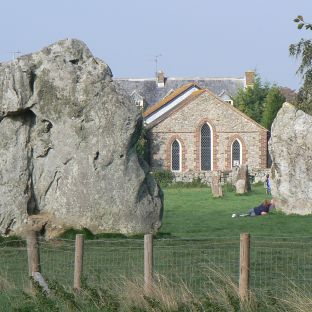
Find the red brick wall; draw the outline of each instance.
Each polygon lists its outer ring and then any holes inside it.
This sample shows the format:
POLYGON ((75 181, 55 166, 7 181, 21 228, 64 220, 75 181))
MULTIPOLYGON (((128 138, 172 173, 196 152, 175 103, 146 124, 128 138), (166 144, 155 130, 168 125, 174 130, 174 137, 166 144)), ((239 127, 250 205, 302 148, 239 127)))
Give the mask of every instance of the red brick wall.
POLYGON ((259 150, 260 160, 260 168, 265 169, 263 168, 267 168, 267 155, 268 151, 267 140, 267 131, 262 131, 260 135, 260 140, 259 144, 260 146, 259 150))
POLYGON ((178 139, 182 146, 182 171, 191 171, 200 172, 200 136, 201 128, 204 123, 208 123, 212 129, 212 140, 213 144, 212 159, 213 170, 230 170, 231 166, 231 145, 236 138, 242 143, 242 162, 248 165, 250 169, 262 169, 266 168, 267 158, 267 131, 262 127, 240 112, 236 111, 233 107, 228 104, 223 102, 208 94, 204 93, 194 100, 179 108, 151 129, 154 145, 152 142, 152 154, 151 161, 152 169, 171 168, 171 145, 174 139, 178 139))

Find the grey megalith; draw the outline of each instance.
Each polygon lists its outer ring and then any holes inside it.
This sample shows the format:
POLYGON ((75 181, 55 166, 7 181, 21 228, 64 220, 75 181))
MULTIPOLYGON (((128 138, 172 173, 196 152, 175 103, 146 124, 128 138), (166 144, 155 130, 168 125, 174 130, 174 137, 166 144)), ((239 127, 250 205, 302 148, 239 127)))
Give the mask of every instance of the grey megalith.
POLYGON ((312 213, 312 116, 307 114, 288 103, 284 103, 273 122, 271 130, 271 137, 269 143, 269 149, 272 160, 271 176, 272 186, 272 194, 275 200, 276 207, 289 214, 291 213, 304 215, 312 213))
POLYGON ((0 64, 0 203, 0 234, 21 234, 30 229, 45 230, 47 237, 53 237, 68 228, 87 228, 96 233, 103 232, 118 232, 127 234, 156 232, 161 224, 163 205, 163 194, 148 171, 147 165, 139 161, 135 148, 142 124, 141 115, 131 100, 114 85, 110 68, 101 60, 93 56, 86 45, 79 40, 67 39, 51 45, 36 53, 23 56, 11 62, 0 64))

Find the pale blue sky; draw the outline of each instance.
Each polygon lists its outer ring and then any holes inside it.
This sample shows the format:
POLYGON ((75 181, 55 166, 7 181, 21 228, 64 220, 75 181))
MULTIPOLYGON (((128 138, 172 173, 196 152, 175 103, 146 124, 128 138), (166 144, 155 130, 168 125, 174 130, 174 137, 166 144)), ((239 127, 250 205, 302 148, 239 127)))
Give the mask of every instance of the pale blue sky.
POLYGON ((301 82, 295 74, 297 63, 288 56, 288 45, 304 38, 312 37, 312 31, 297 30, 293 18, 301 14, 308 20, 312 21, 312 0, 221 0, 217 1, 203 0, 151 0, 49 0, 1 0, 0 33, 1 37, 0 54, 0 61, 10 60, 13 56, 8 52, 19 50, 24 54, 36 51, 58 40, 66 38, 75 38, 83 40, 89 47, 94 55, 104 60, 111 68, 115 77, 153 77, 155 70, 154 56, 160 54, 158 68, 164 70, 167 76, 174 77, 182 76, 187 77, 203 76, 212 77, 240 77, 249 69, 256 69, 264 80, 297 89, 301 82))

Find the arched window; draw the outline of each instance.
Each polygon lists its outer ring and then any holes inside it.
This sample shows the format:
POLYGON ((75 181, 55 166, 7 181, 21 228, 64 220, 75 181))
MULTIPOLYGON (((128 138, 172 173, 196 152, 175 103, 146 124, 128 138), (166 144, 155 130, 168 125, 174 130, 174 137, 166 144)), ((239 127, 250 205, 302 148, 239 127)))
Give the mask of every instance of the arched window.
POLYGON ((232 167, 239 166, 241 163, 242 158, 241 155, 241 143, 237 139, 233 142, 232 147, 232 167))
POLYGON ((174 140, 171 146, 171 165, 172 171, 180 171, 181 169, 181 149, 180 144, 178 140, 174 140))
POLYGON ((206 123, 202 126, 201 131, 201 170, 206 171, 210 171, 212 168, 212 135, 211 130, 208 124, 206 123))

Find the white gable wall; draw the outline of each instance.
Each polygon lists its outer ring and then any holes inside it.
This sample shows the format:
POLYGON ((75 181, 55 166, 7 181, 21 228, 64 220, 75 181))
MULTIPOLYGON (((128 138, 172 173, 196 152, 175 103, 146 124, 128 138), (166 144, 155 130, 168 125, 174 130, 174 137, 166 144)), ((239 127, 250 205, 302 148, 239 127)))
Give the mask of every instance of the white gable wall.
POLYGON ((165 113, 167 112, 176 106, 189 96, 194 92, 198 90, 199 90, 199 88, 195 86, 193 86, 188 90, 177 97, 175 98, 159 110, 149 116, 145 119, 145 122, 147 125, 154 121, 165 113))

